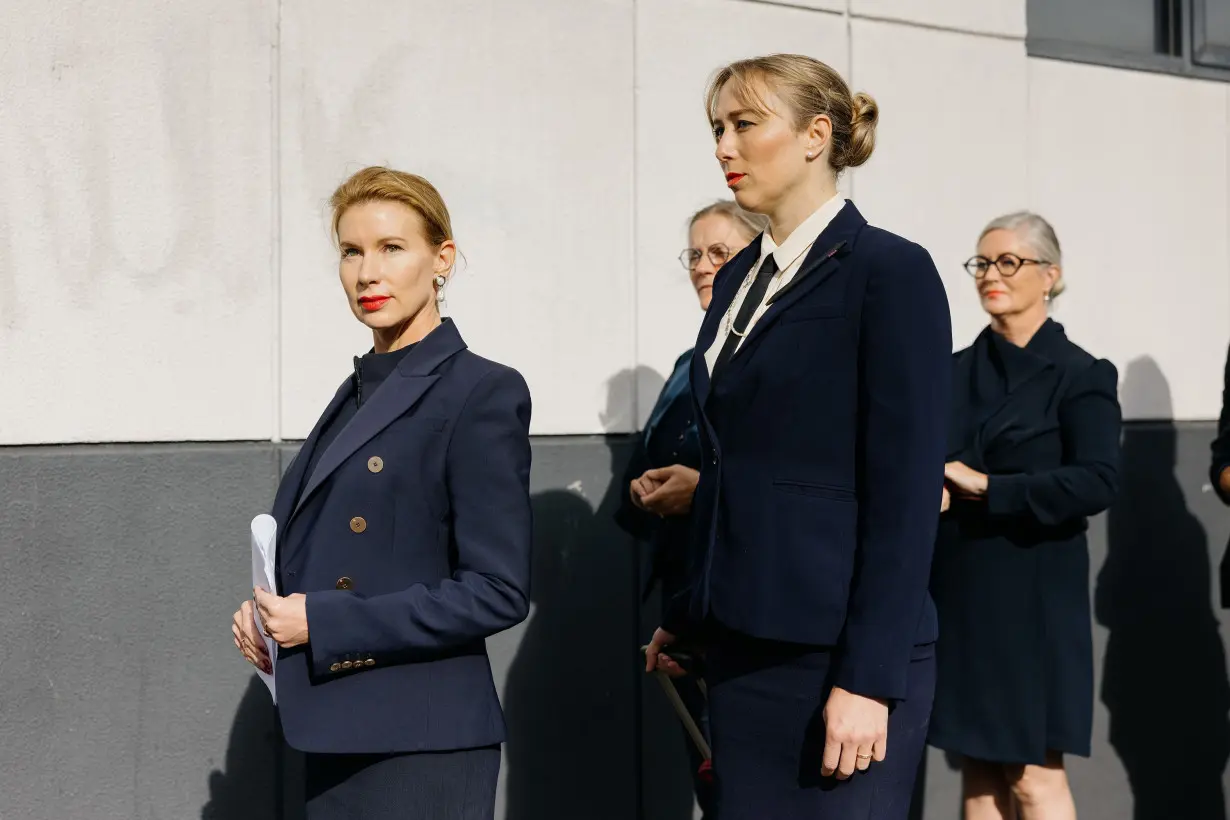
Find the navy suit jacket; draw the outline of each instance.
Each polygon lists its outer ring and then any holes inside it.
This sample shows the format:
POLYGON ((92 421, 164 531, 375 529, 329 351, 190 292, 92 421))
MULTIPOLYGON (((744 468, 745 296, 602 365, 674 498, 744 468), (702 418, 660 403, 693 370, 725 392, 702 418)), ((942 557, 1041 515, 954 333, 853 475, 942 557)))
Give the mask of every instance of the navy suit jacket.
POLYGON ((815 242, 796 276, 778 292, 732 358, 710 378, 704 357, 743 279, 760 256, 759 238, 720 270, 696 346, 691 375, 704 456, 693 508, 695 539, 689 588, 671 608, 667 629, 696 630, 710 615, 726 626, 755 637, 835 647, 838 686, 866 696, 894 699, 905 697, 907 672, 914 647, 936 640, 936 615, 926 589, 941 500, 951 375, 951 326, 945 291, 929 254, 921 247, 870 225, 848 202, 815 242))
POLYGON ((1225 365, 1222 406, 1217 426, 1217 435, 1211 445, 1212 457, 1209 476, 1214 490, 1222 501, 1230 506, 1230 494, 1225 493, 1220 486, 1220 475, 1226 469, 1230 469, 1230 350, 1228 350, 1225 365))
POLYGON ((360 408, 323 453, 310 477, 302 475, 322 429, 344 401, 354 401, 353 378, 345 380, 281 482, 272 513, 277 522, 280 594, 306 593, 309 644, 278 652, 276 671, 280 718, 289 745, 310 752, 365 753, 473 748, 501 743, 506 731, 483 639, 522 621, 528 613, 531 543, 529 391, 518 372, 470 353, 452 321, 446 320, 404 356, 397 369, 360 408))
MULTIPOLYGON (((1223 382, 1223 399, 1217 427, 1217 436, 1211 445, 1212 455, 1209 476, 1215 492, 1224 503, 1230 505, 1230 494, 1225 493, 1220 487, 1220 477, 1223 470, 1230 469, 1230 351, 1228 349, 1223 382)), ((1219 568, 1219 579, 1221 591, 1221 607, 1230 609, 1230 544, 1228 544, 1219 568)))

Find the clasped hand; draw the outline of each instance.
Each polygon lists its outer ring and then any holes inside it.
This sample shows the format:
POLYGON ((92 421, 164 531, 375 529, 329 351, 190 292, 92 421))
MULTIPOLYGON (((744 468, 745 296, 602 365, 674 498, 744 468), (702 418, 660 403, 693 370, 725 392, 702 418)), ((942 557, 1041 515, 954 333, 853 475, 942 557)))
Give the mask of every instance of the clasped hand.
POLYGON ((256 624, 254 616, 260 620, 269 636, 280 646, 288 648, 308 643, 308 627, 306 611, 306 596, 299 592, 283 598, 256 587, 253 600, 245 600, 233 617, 232 632, 235 645, 252 665, 268 674, 272 671, 272 664, 262 635, 256 624))
POLYGON ((948 511, 952 498, 972 500, 984 497, 987 491, 988 483, 988 476, 971 468, 959 461, 953 461, 945 464, 944 477, 945 478, 941 502, 940 512, 948 511))
POLYGON ((684 515, 690 511, 693 497, 699 480, 699 471, 679 464, 647 470, 643 475, 631 481, 629 492, 633 504, 639 508, 663 517, 670 515, 684 515))

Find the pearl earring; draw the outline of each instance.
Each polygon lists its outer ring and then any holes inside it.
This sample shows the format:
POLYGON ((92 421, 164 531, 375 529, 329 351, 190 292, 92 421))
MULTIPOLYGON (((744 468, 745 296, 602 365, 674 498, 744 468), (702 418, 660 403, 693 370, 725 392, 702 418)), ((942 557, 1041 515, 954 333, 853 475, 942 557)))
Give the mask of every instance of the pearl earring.
POLYGON ((1047 302, 1051 301, 1051 295, 1050 291, 1046 291, 1044 294, 1044 301, 1047 302))
POLYGON ((813 154, 812 152, 808 152, 806 155, 806 156, 808 159, 812 159, 814 155, 813 154))
POLYGON ((445 298, 444 291, 444 287, 447 281, 445 276, 438 274, 434 278, 434 283, 437 290, 436 298, 438 302, 443 302, 445 298))

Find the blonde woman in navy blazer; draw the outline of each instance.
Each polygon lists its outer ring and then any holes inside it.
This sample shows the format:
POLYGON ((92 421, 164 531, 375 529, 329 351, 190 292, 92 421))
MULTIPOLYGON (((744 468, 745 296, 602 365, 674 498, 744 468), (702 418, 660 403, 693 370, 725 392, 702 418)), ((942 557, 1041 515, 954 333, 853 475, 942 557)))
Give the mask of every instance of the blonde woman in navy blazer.
POLYGON ((949 395, 951 336, 947 300, 936 268, 924 248, 869 224, 837 191, 836 174, 869 158, 874 144, 877 105, 865 94, 852 95, 842 77, 821 62, 800 55, 777 55, 734 63, 716 74, 707 99, 717 158, 741 208, 769 216, 770 228, 720 270, 690 369, 704 458, 693 504, 695 547, 687 591, 678 597, 648 652, 652 669, 678 640, 705 647, 717 806, 722 820, 905 820, 935 689, 936 616, 926 588, 942 490, 949 395))
MULTIPOLYGON (((306 754, 307 818, 420 818, 424 820, 485 820, 492 817, 504 724, 483 639, 522 621, 527 615, 531 542, 529 392, 518 372, 469 352, 453 321, 439 317, 438 301, 456 254, 448 213, 436 189, 422 177, 370 167, 345 182, 332 198, 342 284, 353 314, 373 331, 374 344, 334 396, 279 485, 272 514, 279 526, 278 595, 255 591, 255 611, 279 645, 276 672, 280 719, 287 742, 306 754)), ((271 664, 253 624, 253 601, 245 601, 233 619, 235 643, 251 663, 268 671, 271 664)))

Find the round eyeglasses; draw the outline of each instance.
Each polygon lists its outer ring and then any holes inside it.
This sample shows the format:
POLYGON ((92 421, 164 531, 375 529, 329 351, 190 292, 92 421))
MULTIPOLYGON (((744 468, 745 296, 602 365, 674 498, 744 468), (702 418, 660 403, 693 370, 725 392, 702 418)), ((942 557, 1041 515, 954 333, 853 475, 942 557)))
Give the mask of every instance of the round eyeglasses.
POLYGON ((980 256, 975 256, 966 261, 963 266, 970 275, 977 279, 983 279, 992 265, 996 267, 1002 277, 1007 278, 1014 276, 1022 266, 1029 264, 1046 265, 1051 263, 1043 260, 1023 258, 1011 253, 1005 253, 993 260, 980 256))
POLYGON ((727 262, 731 255, 731 251, 726 245, 719 243, 710 246, 704 253, 694 248, 685 249, 679 256, 680 263, 689 271, 695 270, 702 257, 707 256, 714 268, 719 268, 727 262))

